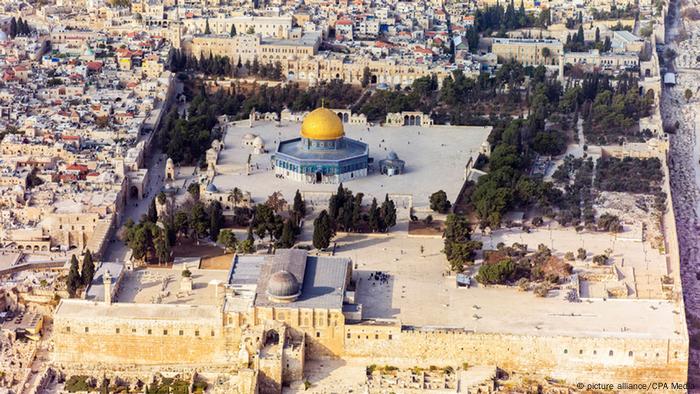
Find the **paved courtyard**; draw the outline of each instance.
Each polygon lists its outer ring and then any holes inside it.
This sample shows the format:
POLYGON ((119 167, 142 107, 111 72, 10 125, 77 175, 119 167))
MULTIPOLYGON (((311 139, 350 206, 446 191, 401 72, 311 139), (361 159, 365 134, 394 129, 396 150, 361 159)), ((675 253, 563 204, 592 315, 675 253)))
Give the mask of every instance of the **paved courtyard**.
MULTIPOLYGON (((353 180, 345 184, 351 191, 364 193, 367 201, 374 197, 382 200, 386 193, 402 195, 412 195, 414 206, 420 207, 428 204, 429 195, 440 189, 445 190, 450 200, 454 201, 464 182, 465 168, 470 158, 476 159, 480 148, 490 132, 491 127, 453 126, 368 127, 344 124, 347 137, 365 142, 369 145, 370 158, 375 162, 370 166, 375 169, 366 177, 353 180), (392 151, 398 154, 399 158, 406 161, 405 174, 390 177, 380 174, 377 169, 378 162, 386 157, 392 151)), ((219 155, 217 169, 220 174, 215 177, 213 183, 221 191, 230 190, 236 187, 250 192, 255 201, 264 201, 273 191, 279 190, 289 202, 298 188, 303 192, 333 192, 338 188, 335 184, 304 184, 289 180, 277 178, 271 169, 271 157, 280 141, 298 137, 301 123, 282 122, 279 126, 273 122, 257 121, 251 129, 247 120, 226 125, 225 148, 219 155), (249 133, 260 136, 264 141, 267 153, 252 155, 252 148, 242 146, 242 138, 249 133), (250 154, 253 171, 247 176, 246 165, 250 154)), ((407 208, 405 201, 400 201, 397 208, 407 208)))
MULTIPOLYGON (((406 325, 465 328, 481 332, 498 332, 534 335, 620 336, 646 338, 670 338, 680 335, 685 329, 679 306, 662 299, 611 299, 595 298, 576 303, 567 301, 564 290, 552 290, 547 298, 538 298, 531 292, 522 292, 514 288, 486 287, 456 288, 453 277, 446 277, 446 260, 441 251, 443 244, 442 239, 409 237, 405 232, 395 232, 388 236, 351 235, 339 237, 337 255, 351 257, 356 264, 355 277, 358 282, 358 302, 363 303, 365 318, 396 318, 406 325), (384 282, 369 279, 376 270, 388 274, 388 280, 384 282)), ((501 241, 510 244, 517 241, 527 244, 532 251, 540 242, 552 247, 554 254, 560 256, 584 243, 588 251, 588 264, 592 255, 601 253, 612 246, 614 259, 641 259, 635 265, 654 265, 662 262, 651 257, 645 262, 640 243, 604 242, 594 234, 581 238, 572 229, 551 233, 542 229, 528 234, 517 231, 505 231, 483 240, 487 248, 501 241)))
POLYGON ((192 291, 188 292, 181 290, 182 270, 166 268, 149 268, 126 272, 118 292, 118 301, 129 303, 168 304, 218 305, 224 294, 223 286, 216 290, 216 283, 225 283, 228 278, 228 270, 214 270, 190 269, 192 281, 192 291))

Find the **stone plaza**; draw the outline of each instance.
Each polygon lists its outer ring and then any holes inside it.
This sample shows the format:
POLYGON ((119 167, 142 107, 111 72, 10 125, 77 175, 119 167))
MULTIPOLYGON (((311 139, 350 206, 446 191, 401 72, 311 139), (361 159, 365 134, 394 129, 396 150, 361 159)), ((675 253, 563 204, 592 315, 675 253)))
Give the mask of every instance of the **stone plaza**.
MULTIPOLYGON (((476 159, 492 127, 462 126, 364 126, 352 124, 344 124, 346 136, 369 146, 370 165, 366 176, 351 179, 343 185, 355 192, 363 192, 368 202, 375 196, 379 201, 387 194, 396 196, 397 208, 427 207, 429 195, 442 188, 453 202, 464 184, 468 166, 476 159), (406 163, 403 174, 391 176, 381 174, 378 167, 379 161, 387 158, 393 152, 406 163)), ((228 123, 223 141, 225 147, 219 153, 213 185, 221 192, 231 190, 235 187, 250 192, 254 202, 263 202, 272 191, 281 191, 289 202, 297 189, 308 194, 305 198, 313 203, 314 195, 327 196, 337 190, 337 183, 302 183, 276 176, 271 157, 280 142, 292 139, 299 135, 301 125, 297 122, 255 121, 251 127, 248 121, 228 123), (256 151, 252 146, 242 143, 251 136, 259 137, 265 148, 256 151)), ((328 197, 319 197, 323 202, 328 197)))

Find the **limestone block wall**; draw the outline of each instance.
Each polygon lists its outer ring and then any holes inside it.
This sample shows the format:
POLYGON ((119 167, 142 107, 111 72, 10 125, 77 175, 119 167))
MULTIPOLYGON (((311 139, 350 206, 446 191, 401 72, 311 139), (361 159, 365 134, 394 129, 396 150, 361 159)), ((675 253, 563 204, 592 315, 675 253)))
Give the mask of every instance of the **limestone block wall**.
POLYGON ((146 365, 169 364, 209 364, 226 362, 226 338, 220 323, 205 324, 200 322, 194 323, 185 321, 141 320, 136 319, 111 321, 69 320, 56 316, 54 329, 55 361, 59 363, 100 364, 127 364, 146 365))
POLYGON ((274 320, 284 323, 297 331, 305 334, 307 356, 311 358, 317 358, 342 355, 344 350, 344 318, 341 311, 337 310, 319 309, 278 308, 256 307, 256 324, 261 325, 267 320, 274 320))
POLYGON ((261 392, 268 393, 281 393, 283 376, 282 353, 282 347, 277 345, 270 349, 264 349, 259 359, 259 379, 258 384, 261 392))
POLYGON ((643 378, 671 382, 685 382, 687 378, 687 340, 677 340, 642 338, 534 336, 477 333, 445 330, 413 330, 382 326, 346 325, 345 357, 371 357, 373 363, 411 366, 420 363, 431 365, 460 365, 465 362, 472 365, 496 365, 507 370, 544 374, 572 382, 598 380, 604 377, 619 379, 643 378))
POLYGON ((288 383, 302 380, 304 375, 305 345, 303 332, 300 340, 287 339, 283 352, 282 366, 283 372, 283 382, 288 383))

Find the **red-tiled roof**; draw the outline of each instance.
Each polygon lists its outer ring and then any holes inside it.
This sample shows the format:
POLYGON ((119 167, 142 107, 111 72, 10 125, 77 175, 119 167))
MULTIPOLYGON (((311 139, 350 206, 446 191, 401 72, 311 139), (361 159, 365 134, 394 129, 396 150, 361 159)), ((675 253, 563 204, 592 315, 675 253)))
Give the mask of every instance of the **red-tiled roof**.
POLYGON ((101 70, 102 66, 103 66, 102 62, 99 62, 95 61, 93 62, 88 62, 87 65, 88 70, 93 71, 97 71, 101 70))
POLYGON ((86 165, 78 164, 74 164, 67 167, 66 170, 69 171, 87 172, 89 170, 87 166, 86 165))

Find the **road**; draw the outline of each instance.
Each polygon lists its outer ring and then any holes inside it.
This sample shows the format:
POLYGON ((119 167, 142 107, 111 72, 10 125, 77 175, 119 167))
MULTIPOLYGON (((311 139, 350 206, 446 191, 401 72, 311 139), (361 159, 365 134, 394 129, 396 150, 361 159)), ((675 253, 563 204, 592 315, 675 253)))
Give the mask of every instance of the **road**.
MULTIPOLYGON (((124 214, 120 226, 129 218, 136 222, 140 220, 141 216, 147 213, 150 203, 162 189, 164 182, 164 174, 167 157, 158 146, 153 146, 150 152, 146 152, 145 161, 145 166, 148 170, 147 193, 141 200, 136 200, 128 199, 126 205, 124 214)), ((125 262, 128 256, 128 249, 124 242, 118 239, 115 235, 105 253, 103 261, 113 261, 125 262)), ((182 82, 176 79, 176 87, 175 91, 176 99, 184 90, 184 86, 182 82)), ((183 115, 186 110, 187 104, 177 100, 172 101, 178 106, 178 111, 183 115)), ((168 109, 165 109, 164 114, 168 114, 168 109)))
MULTIPOLYGON (((148 168, 148 179, 146 192, 146 196, 139 200, 128 199, 126 205, 121 225, 129 218, 135 222, 139 221, 142 215, 147 214, 150 203, 155 198, 162 188, 164 179, 165 164, 167 157, 161 153, 159 149, 154 149, 154 152, 150 154, 146 157, 146 168, 148 168)), ((107 249, 103 258, 104 261, 116 261, 125 262, 128 254, 128 249, 124 242, 116 238, 116 232, 114 237, 111 241, 107 249)))

